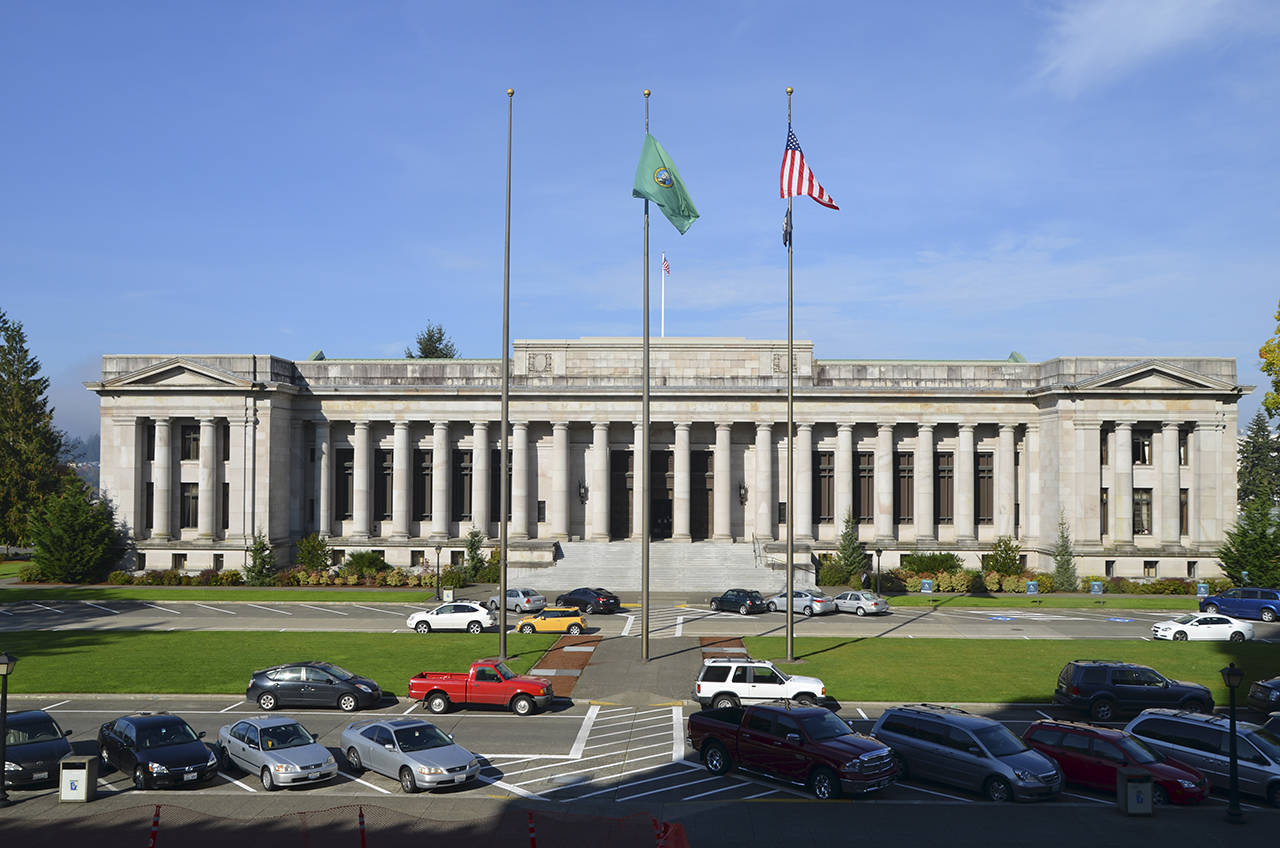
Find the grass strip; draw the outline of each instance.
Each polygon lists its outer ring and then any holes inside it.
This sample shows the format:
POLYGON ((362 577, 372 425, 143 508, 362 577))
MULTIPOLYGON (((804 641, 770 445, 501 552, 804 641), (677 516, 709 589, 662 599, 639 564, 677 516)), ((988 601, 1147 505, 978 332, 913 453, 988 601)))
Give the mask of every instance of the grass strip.
MULTIPOLYGON (((474 659, 498 655, 498 635, 331 632, 219 631, 173 632, 123 631, 37 631, 0 633, 0 648, 20 659, 9 679, 10 693, 223 693, 242 697, 253 671, 281 663, 309 660, 328 660, 354 673, 373 678, 387 692, 403 697, 410 677, 422 671, 466 672, 474 659)), ((559 636, 551 634, 508 634, 508 665, 519 674, 527 672, 559 636)))
POLYGON ((786 655, 785 637, 745 637, 744 643, 752 657, 773 659, 787 672, 822 678, 830 695, 840 700, 888 702, 982 703, 1051 702, 1058 674, 1068 661, 1084 658, 1119 660, 1149 665, 1171 679, 1197 682, 1209 687, 1217 704, 1226 704, 1228 695, 1219 671, 1232 661, 1245 671, 1245 681, 1236 694, 1242 704, 1252 682, 1280 675, 1280 646, 1263 643, 1150 642, 1126 640, 1026 640, 982 639, 830 638, 808 637, 794 639, 796 664, 781 662, 786 655))
POLYGON ((16 578, 22 566, 26 565, 27 561, 17 560, 5 560, 0 562, 0 579, 11 578, 16 578))
POLYGON ((1095 609, 1145 609, 1198 611, 1198 600, 1195 596, 1179 595, 1144 595, 1110 594, 1101 596, 1105 603, 1098 603, 1099 596, 1080 594, 1050 594, 1031 596, 1020 594, 982 595, 916 594, 889 596, 891 606, 963 608, 1095 609), (1041 603, 1031 603, 1034 596, 1041 603))
MULTIPOLYGON (((0 588, 0 603, 59 600, 210 601, 284 602, 291 601, 330 602, 340 601, 361 602, 384 602, 429 605, 437 604, 433 589, 357 588, 268 588, 246 587, 131 587, 112 587, 0 588)), ((463 600, 462 593, 456 599, 463 600)))

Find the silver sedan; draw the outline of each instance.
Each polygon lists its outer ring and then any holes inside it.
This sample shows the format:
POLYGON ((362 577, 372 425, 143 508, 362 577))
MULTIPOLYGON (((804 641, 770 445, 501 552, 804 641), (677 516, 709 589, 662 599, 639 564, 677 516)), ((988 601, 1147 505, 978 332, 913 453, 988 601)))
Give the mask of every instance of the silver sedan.
MULTIPOLYGON (((546 605, 546 598, 531 588, 509 588, 506 592, 506 609, 520 613, 532 613, 542 610, 546 605)), ((498 596, 494 595, 487 602, 488 608, 496 612, 499 608, 498 596)))
POLYGON ((370 719, 352 723, 341 733, 341 743, 347 759, 354 770, 368 769, 399 781, 405 793, 466 783, 476 777, 481 767, 478 758, 472 753, 453 742, 453 738, 431 723, 415 718, 394 718, 390 719, 370 719))
POLYGON ((785 591, 766 599, 767 605, 770 612, 789 609, 793 612, 801 612, 808 617, 817 614, 835 613, 838 609, 835 600, 818 592, 810 590, 795 590, 792 594, 793 603, 789 604, 785 591))
POLYGON ((216 752, 223 768, 233 765, 248 773, 258 775, 265 791, 271 791, 281 787, 305 783, 318 783, 333 778, 338 770, 335 759, 323 745, 297 721, 286 716, 259 716, 220 727, 216 752))
POLYGON ((859 616, 870 614, 881 614, 889 612, 889 601, 873 592, 867 591, 849 591, 836 595, 834 599, 838 608, 842 612, 852 612, 859 616))

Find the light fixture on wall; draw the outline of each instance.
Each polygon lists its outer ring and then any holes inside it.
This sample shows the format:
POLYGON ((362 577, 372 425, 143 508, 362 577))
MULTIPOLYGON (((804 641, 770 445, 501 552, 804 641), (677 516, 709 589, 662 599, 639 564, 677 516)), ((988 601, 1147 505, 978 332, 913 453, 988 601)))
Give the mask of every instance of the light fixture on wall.
POLYGON ((749 492, 745 481, 740 481, 738 488, 738 498, 742 506, 747 505, 749 492))
POLYGON ((587 503, 589 495, 589 490, 584 480, 579 480, 578 495, 580 502, 584 505, 587 503))

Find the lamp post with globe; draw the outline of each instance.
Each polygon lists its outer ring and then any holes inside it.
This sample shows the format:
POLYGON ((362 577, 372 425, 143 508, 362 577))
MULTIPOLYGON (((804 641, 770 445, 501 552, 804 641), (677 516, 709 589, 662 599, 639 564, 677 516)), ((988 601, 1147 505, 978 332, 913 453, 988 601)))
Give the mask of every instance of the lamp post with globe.
MULTIPOLYGON (((5 763, 7 756, 7 688, 8 678, 19 659, 5 652, 0 652, 0 763, 5 763)), ((5 772, 0 770, 0 807, 8 807, 10 803, 5 786, 5 772)))
POLYGON ((1240 824, 1243 820, 1239 794, 1238 760, 1236 726, 1236 691, 1243 680, 1244 672, 1232 662, 1228 666, 1220 670, 1222 678, 1229 691, 1229 799, 1227 813, 1227 821, 1240 824))

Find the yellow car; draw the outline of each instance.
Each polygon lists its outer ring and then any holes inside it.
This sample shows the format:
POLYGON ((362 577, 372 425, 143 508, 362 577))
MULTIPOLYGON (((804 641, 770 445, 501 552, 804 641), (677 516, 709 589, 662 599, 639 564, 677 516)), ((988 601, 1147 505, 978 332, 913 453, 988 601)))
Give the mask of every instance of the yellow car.
POLYGON ((566 608, 548 607, 536 613, 522 617, 517 624, 516 629, 521 633, 550 632, 560 632, 576 635, 582 634, 585 630, 585 622, 580 611, 575 608, 566 608))

